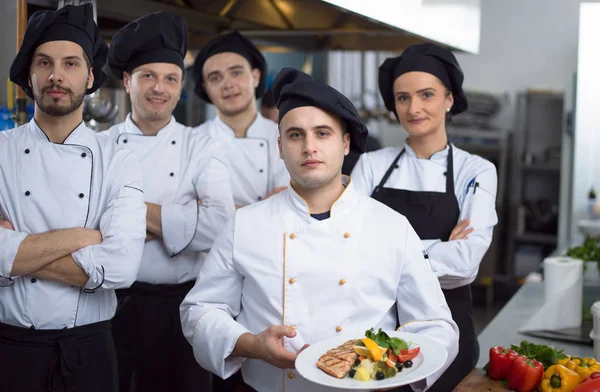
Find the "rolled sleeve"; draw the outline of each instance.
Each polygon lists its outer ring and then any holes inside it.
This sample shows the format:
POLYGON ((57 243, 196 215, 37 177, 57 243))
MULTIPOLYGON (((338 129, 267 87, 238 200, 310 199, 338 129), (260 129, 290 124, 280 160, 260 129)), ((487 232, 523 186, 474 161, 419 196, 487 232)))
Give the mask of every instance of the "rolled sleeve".
POLYGON ((435 382, 451 364, 458 352, 458 343, 459 333, 457 325, 452 319, 451 313, 436 276, 424 255, 421 243, 413 228, 407 224, 407 228, 400 284, 397 293, 397 301, 398 317, 402 331, 417 333, 424 335, 438 342, 447 352, 447 356, 445 364, 438 372, 411 386, 415 391, 422 391, 435 382))
POLYGON ((185 336, 193 347, 194 356, 201 366, 223 378, 227 378, 236 372, 242 365, 244 358, 230 356, 240 336, 250 331, 233 319, 240 313, 243 280, 242 276, 235 267, 233 257, 233 242, 235 222, 234 217, 226 226, 224 231, 215 242, 200 272, 195 285, 185 298, 180 307, 180 312, 182 327, 185 336))
POLYGON ((232 188, 228 168, 225 160, 226 152, 225 146, 216 139, 212 139, 204 145, 199 145, 193 155, 203 157, 197 161, 196 172, 193 181, 197 199, 191 201, 184 205, 163 205, 161 216, 162 222, 163 240, 169 253, 172 257, 185 250, 194 251, 206 251, 210 250, 217 236, 222 230, 226 223, 233 215, 235 211, 232 188), (197 200, 201 201, 199 206, 197 200))
POLYGON ((162 205, 161 214, 163 241, 168 252, 172 256, 180 253, 191 243, 197 230, 199 206, 197 200, 193 200, 184 205, 176 205, 172 204, 162 205))
POLYGON ((141 260, 146 234, 146 207, 141 185, 141 171, 138 163, 131 153, 122 150, 118 153, 125 156, 115 164, 114 171, 109 170, 107 179, 113 179, 113 190, 109 199, 106 211, 102 215, 99 229, 103 238, 102 243, 84 248, 72 253, 73 260, 89 275, 89 280, 85 286, 85 290, 106 289, 116 289, 128 287, 135 281, 141 260), (116 174, 115 178, 110 177, 111 172, 116 174))
POLYGON ((11 277, 11 273, 18 250, 21 244, 28 234, 22 232, 18 232, 2 228, 0 228, 0 244, 3 244, 0 247, 0 277, 7 278, 11 277))

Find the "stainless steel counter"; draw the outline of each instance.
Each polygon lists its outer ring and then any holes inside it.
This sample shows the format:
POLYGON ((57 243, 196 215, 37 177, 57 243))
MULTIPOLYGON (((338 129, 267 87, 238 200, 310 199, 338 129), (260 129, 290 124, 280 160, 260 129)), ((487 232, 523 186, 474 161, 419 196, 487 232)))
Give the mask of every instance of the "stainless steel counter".
MULTIPOLYGON (((477 365, 480 369, 489 361, 489 349, 497 345, 506 346, 513 344, 518 345, 523 340, 538 344, 547 344, 549 340, 534 337, 516 332, 539 308, 544 302, 544 287, 542 282, 528 282, 525 283, 478 336, 478 340, 480 345, 480 356, 477 365)), ((574 356, 587 357, 594 357, 594 352, 592 346, 559 341, 555 341, 550 343, 558 349, 563 349, 565 353, 574 356)))

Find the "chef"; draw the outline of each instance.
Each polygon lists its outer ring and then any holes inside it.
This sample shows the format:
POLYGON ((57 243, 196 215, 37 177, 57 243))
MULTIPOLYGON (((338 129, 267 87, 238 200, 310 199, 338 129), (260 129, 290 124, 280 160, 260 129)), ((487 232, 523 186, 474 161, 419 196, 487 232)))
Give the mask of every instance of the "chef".
POLYGON ((492 240, 493 227, 498 222, 495 208, 497 177, 494 165, 481 157, 467 153, 448 142, 446 131, 446 119, 467 110, 467 99, 462 89, 463 73, 453 54, 447 50, 432 44, 423 44, 407 48, 401 56, 387 59, 379 69, 379 88, 387 109, 393 112, 409 135, 403 148, 387 148, 362 155, 351 175, 358 193, 369 195, 407 217, 424 244, 453 316, 460 330, 460 347, 457 359, 430 391, 451 391, 472 369, 478 360, 479 350, 473 322, 471 284, 477 276, 479 265, 492 240))
POLYGON ((182 333, 178 310, 183 298, 192 287, 204 260, 216 237, 235 210, 223 143, 206 133, 200 133, 177 122, 172 113, 179 100, 184 84, 184 59, 187 48, 187 26, 183 17, 169 12, 157 12, 142 17, 126 25, 116 33, 111 42, 108 63, 114 74, 123 81, 132 103, 132 109, 125 121, 112 127, 103 134, 123 148, 131 150, 141 160, 147 210, 147 228, 148 236, 136 282, 128 289, 118 292, 120 306, 113 323, 113 333, 119 361, 120 391, 130 391, 133 385, 139 391, 186 391, 209 390, 211 374, 197 366, 193 354, 182 333))
MULTIPOLYGON (((384 205, 356 192, 350 178, 341 174, 343 159, 350 149, 360 152, 364 150, 367 130, 351 102, 334 89, 295 69, 285 67, 275 80, 273 88, 280 112, 280 151, 291 177, 291 187, 260 203, 238 210, 214 245, 194 287, 181 305, 182 326, 200 364, 221 377, 228 377, 241 367, 244 381, 258 391, 327 391, 331 389, 310 383, 294 370, 294 361, 299 351, 311 344, 343 334, 349 334, 360 338, 370 327, 394 330, 398 317, 402 331, 423 334, 438 342, 440 349, 448 352, 447 366, 457 354, 458 333, 436 278, 416 234, 405 218, 384 205)), ((412 385, 416 390, 422 390, 439 376, 435 374, 412 385)))
POLYGON ((0 351, 3 359, 0 368, 0 389, 7 391, 45 392, 50 391, 87 391, 110 392, 118 390, 117 367, 109 320, 114 316, 117 301, 114 290, 130 286, 135 279, 143 252, 146 207, 144 203, 139 163, 131 152, 118 150, 113 142, 101 139, 82 122, 82 103, 85 95, 95 92, 107 80, 102 68, 106 61, 108 50, 94 21, 92 4, 68 6, 52 11, 38 11, 31 16, 19 51, 10 68, 10 79, 22 88, 35 102, 34 118, 27 124, 0 134, 0 293, 0 351))
POLYGON ((198 54, 193 65, 193 74, 196 82, 195 92, 205 102, 214 104, 217 110, 217 117, 201 125, 198 129, 220 139, 227 144, 229 150, 228 159, 235 203, 239 207, 257 202, 284 189, 289 184, 289 176, 278 154, 277 143, 278 128, 275 122, 266 119, 258 112, 256 100, 262 97, 265 91, 267 72, 266 60, 252 42, 238 32, 234 31, 211 40, 198 54))

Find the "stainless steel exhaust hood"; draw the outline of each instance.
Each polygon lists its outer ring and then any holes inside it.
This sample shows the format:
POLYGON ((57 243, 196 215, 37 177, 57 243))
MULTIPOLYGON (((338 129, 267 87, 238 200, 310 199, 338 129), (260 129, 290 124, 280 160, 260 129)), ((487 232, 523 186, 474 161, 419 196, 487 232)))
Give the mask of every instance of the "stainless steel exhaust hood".
MULTIPOLYGON (((99 0, 97 4, 98 19, 103 35, 108 39, 124 24, 144 14, 165 9, 185 16, 190 32, 190 50, 199 49, 215 34, 235 29, 239 30, 257 42, 263 50, 281 51, 290 50, 310 51, 323 50, 347 50, 398 51, 410 45, 425 42, 434 42, 454 50, 477 53, 479 48, 480 24, 480 0, 125 0, 99 0)), ((29 4, 52 8, 56 8, 58 2, 51 0, 29 0, 29 4)))

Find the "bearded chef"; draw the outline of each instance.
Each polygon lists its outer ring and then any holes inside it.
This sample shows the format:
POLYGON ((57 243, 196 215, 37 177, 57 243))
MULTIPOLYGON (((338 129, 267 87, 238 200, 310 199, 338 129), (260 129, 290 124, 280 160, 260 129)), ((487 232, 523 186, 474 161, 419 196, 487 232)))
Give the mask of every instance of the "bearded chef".
POLYGON ((432 44, 422 44, 407 48, 401 56, 387 59, 379 69, 379 89, 387 109, 393 112, 409 135, 404 148, 392 147, 364 154, 352 172, 352 177, 358 192, 372 197, 406 216, 424 243, 454 319, 460 330, 460 347, 458 357, 430 391, 450 392, 473 368, 480 357, 473 317, 471 284, 477 276, 479 265, 492 240, 493 228, 497 221, 495 206, 497 183, 496 169, 491 162, 453 146, 447 139, 446 122, 451 116, 465 112, 468 103, 462 88, 463 73, 454 55, 448 50, 432 44))
POLYGON ((196 365, 193 354, 182 333, 178 313, 179 305, 193 285, 202 264, 216 237, 235 210, 225 155, 225 146, 207 133, 200 133, 177 122, 172 114, 184 87, 184 59, 187 48, 187 26, 183 17, 169 12, 157 12, 142 17, 128 24, 116 33, 111 43, 108 62, 113 73, 123 81, 132 103, 132 110, 124 122, 116 125, 103 134, 123 148, 130 150, 140 159, 145 187, 145 198, 148 212, 146 219, 148 236, 136 282, 129 289, 118 292, 120 307, 112 324, 119 363, 120 390, 130 391, 133 383, 140 391, 182 391, 209 390, 211 374, 196 365))
POLYGON ((364 150, 367 131, 351 101, 332 88, 295 69, 285 67, 274 81, 273 89, 280 112, 280 151, 291 177, 291 187, 262 202, 238 210, 214 245, 194 287, 181 305, 182 327, 200 365, 222 377, 229 377, 241 367, 244 381, 258 391, 327 391, 331 389, 312 384, 294 371, 294 361, 299 351, 310 344, 346 333, 361 336, 371 327, 393 330, 400 319, 400 330, 426 335, 437 342, 448 354, 446 365, 440 372, 412 385, 415 390, 422 390, 433 383, 457 354, 458 333, 434 273, 424 253, 420 240, 406 219, 386 206, 356 192, 350 178, 341 174, 343 159, 350 149, 359 152, 364 150))
POLYGON ((262 97, 265 91, 267 72, 267 64, 261 53, 251 41, 238 32, 234 31, 211 40, 198 54, 193 65, 193 74, 196 82, 195 92, 205 102, 214 104, 217 110, 217 117, 202 124, 197 130, 211 135, 223 141, 229 148, 228 159, 235 203, 238 208, 264 199, 284 189, 289 184, 289 176, 278 154, 277 143, 278 130, 276 123, 263 117, 258 110, 256 100, 262 97))
POLYGON ((35 102, 34 118, 27 124, 0 134, 0 314, 0 350, 3 359, 0 368, 0 390, 38 392, 73 390, 109 392, 118 390, 116 359, 109 320, 114 316, 117 302, 114 290, 130 286, 135 279, 143 252, 146 207, 144 203, 139 164, 132 153, 119 149, 112 141, 100 138, 82 122, 82 103, 85 95, 95 92, 107 78, 102 69, 106 61, 108 48, 100 36, 93 18, 93 7, 88 4, 82 6, 67 6, 54 11, 38 11, 31 16, 19 51, 10 69, 10 79, 21 87, 35 102))

